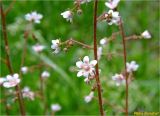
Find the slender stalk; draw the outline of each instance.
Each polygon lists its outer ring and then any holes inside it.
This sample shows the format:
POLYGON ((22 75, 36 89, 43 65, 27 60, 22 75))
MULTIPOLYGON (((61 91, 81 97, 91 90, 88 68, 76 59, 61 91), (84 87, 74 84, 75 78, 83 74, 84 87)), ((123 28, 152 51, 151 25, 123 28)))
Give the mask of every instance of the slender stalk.
POLYGON ((44 81, 42 76, 41 75, 40 73, 40 79, 39 77, 40 81, 40 90, 41 98, 43 103, 44 109, 44 115, 46 115, 47 107, 47 106, 44 94, 44 81))
MULTIPOLYGON (((7 65, 8 68, 11 74, 15 73, 14 72, 11 64, 10 57, 9 48, 7 35, 6 24, 6 19, 5 21, 6 16, 3 10, 2 6, 2 2, 0 2, 0 7, 2 24, 2 31, 5 44, 6 57, 7 65)), ((19 104, 21 115, 23 115, 24 116, 25 114, 24 106, 22 96, 19 85, 18 85, 15 87, 16 91, 17 95, 16 93, 19 103, 19 104)))
POLYGON ((90 46, 81 42, 77 41, 73 39, 69 39, 69 41, 71 41, 84 47, 89 49, 93 49, 94 48, 90 46))
MULTIPOLYGON (((98 63, 97 61, 96 70, 96 75, 95 75, 97 86, 98 93, 99 107, 100 112, 101 116, 104 116, 103 105, 102 100, 101 87, 101 83, 99 77, 99 70, 98 63)), ((94 34, 94 56, 95 60, 97 60, 98 62, 97 49, 97 42, 96 38, 97 34, 96 36, 97 28, 97 14, 98 0, 95 0, 94 3, 94 21, 93 19, 94 23, 94 30, 93 28, 94 34)))
POLYGON ((127 72, 126 59, 127 55, 126 50, 126 48, 125 35, 123 26, 121 18, 120 20, 119 29, 121 30, 121 34, 123 43, 123 52, 124 60, 125 72, 125 76, 126 80, 125 78, 126 89, 125 92, 126 90, 125 104, 125 108, 126 116, 128 116, 128 76, 127 72))
POLYGON ((6 9, 5 14, 5 15, 13 8, 14 4, 16 1, 17 0, 13 0, 10 4, 8 8, 6 9))
POLYGON ((22 76, 21 67, 23 67, 26 55, 27 49, 27 38, 28 37, 24 36, 24 43, 22 55, 20 67, 20 71, 19 72, 21 78, 22 76))

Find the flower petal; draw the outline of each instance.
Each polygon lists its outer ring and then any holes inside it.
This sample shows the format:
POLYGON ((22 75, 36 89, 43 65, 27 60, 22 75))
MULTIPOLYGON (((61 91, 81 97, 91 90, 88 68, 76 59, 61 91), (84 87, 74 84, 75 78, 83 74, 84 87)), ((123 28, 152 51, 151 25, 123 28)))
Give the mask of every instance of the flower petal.
POLYGON ((83 62, 88 63, 89 63, 89 58, 90 57, 86 56, 83 58, 83 62))
POLYGON ((76 61, 76 66, 79 68, 81 68, 83 63, 82 61, 78 61, 77 63, 76 61))
POLYGON ((79 71, 77 74, 77 77, 79 77, 83 75, 83 71, 79 71))
POLYGON ((97 64, 97 60, 93 60, 89 63, 93 66, 95 66, 97 64))

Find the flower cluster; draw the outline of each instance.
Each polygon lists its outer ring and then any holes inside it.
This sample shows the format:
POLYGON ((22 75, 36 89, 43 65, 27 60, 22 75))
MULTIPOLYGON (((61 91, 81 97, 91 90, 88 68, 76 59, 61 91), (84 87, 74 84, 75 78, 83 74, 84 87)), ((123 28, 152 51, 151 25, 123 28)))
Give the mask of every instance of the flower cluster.
POLYGON ((135 61, 131 61, 130 63, 127 62, 126 64, 127 68, 127 72, 130 73, 137 70, 139 66, 138 63, 137 65, 135 61))
POLYGON ((150 39, 151 37, 151 35, 148 30, 145 30, 141 35, 142 37, 146 39, 150 39))
POLYGON ((52 40, 52 43, 51 47, 54 51, 52 52, 56 54, 59 53, 60 49, 59 45, 60 47, 60 40, 58 39, 55 40, 52 40))
POLYGON ((45 46, 39 44, 35 44, 37 45, 32 46, 32 48, 35 52, 39 53, 43 51, 45 48, 45 46))
POLYGON ((25 98, 29 98, 30 100, 34 100, 35 99, 35 95, 34 92, 30 91, 30 88, 28 87, 24 87, 22 91, 22 96, 25 98))
MULTIPOLYGON (((127 62, 126 64, 127 68, 126 66, 127 70, 127 73, 131 73, 135 71, 137 71, 137 70, 139 66, 138 63, 137 65, 135 61, 131 61, 130 63, 127 62)), ((124 83, 125 81, 125 76, 124 76, 121 74, 114 74, 116 75, 112 76, 112 80, 114 80, 115 81, 117 86, 118 86, 124 83)), ((129 80, 131 80, 131 77, 129 77, 129 80)))
POLYGON ((35 11, 30 13, 29 13, 25 15, 25 19, 28 21, 36 23, 40 23, 40 21, 43 17, 44 16, 40 14, 35 11))
POLYGON ((80 61, 76 62, 76 66, 80 69, 78 70, 79 72, 77 74, 78 77, 83 76, 87 78, 90 76, 94 76, 95 72, 95 68, 94 67, 97 63, 97 61, 95 60, 89 61, 89 57, 87 56, 86 55, 83 59, 83 61, 80 61))
POLYGON ((68 10, 66 11, 65 11, 62 13, 60 14, 64 17, 62 18, 65 18, 67 21, 72 22, 73 13, 69 10, 68 10))
POLYGON ((105 14, 105 18, 108 23, 108 25, 112 25, 113 24, 118 25, 120 20, 119 12, 111 10, 109 10, 108 13, 105 14))
POLYGON ((28 67, 24 66, 22 68, 21 66, 21 71, 24 75, 25 74, 28 72, 28 67))
POLYGON ((49 77, 50 75, 51 74, 47 71, 43 71, 41 75, 42 78, 44 79, 49 77))
POLYGON ((52 104, 51 106, 51 110, 54 112, 60 111, 62 109, 60 105, 58 104, 52 104))
POLYGON ((125 81, 125 79, 123 75, 121 74, 114 74, 116 75, 112 76, 112 80, 114 80, 117 86, 118 86, 124 83, 125 81))
POLYGON ((75 6, 76 7, 70 10, 67 10, 61 13, 60 15, 65 19, 70 22, 74 21, 73 20, 73 16, 74 12, 72 11, 77 10, 77 14, 81 14, 82 12, 81 7, 80 9, 81 5, 82 4, 87 3, 91 1, 92 0, 75 0, 74 4, 75 6))
POLYGON ((7 75, 6 78, 0 78, 0 83, 2 86, 2 83, 4 87, 7 88, 14 87, 20 83, 19 75, 16 73, 12 75, 7 75))

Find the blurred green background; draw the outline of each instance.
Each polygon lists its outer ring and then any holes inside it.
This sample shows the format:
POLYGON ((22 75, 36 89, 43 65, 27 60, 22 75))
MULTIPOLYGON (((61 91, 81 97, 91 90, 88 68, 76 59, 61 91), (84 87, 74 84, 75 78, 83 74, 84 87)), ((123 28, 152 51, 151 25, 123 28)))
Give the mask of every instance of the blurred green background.
MULTIPOLYGON (((50 71, 51 75, 45 82, 45 94, 47 105, 47 112, 50 113, 50 105, 53 103, 58 103, 62 106, 62 110, 56 113, 58 115, 99 115, 98 101, 95 99, 88 104, 84 102, 84 96, 89 95, 92 85, 85 85, 83 77, 79 78, 76 77, 76 73, 70 70, 75 67, 75 62, 87 55, 88 55, 93 59, 93 53, 89 50, 84 49, 77 45, 75 45, 66 52, 62 51, 58 54, 53 54, 51 48, 51 40, 54 39, 61 38, 61 41, 65 41, 71 37, 90 45, 93 45, 93 1, 87 4, 83 4, 82 7, 83 13, 80 15, 74 14, 73 22, 72 24, 66 21, 60 14, 69 8, 73 8, 73 1, 62 1, 58 0, 40 1, 39 0, 31 1, 24 0, 22 1, 16 1, 12 9, 6 17, 11 58, 12 64, 15 72, 18 72, 20 68, 20 63, 24 40, 23 35, 27 22, 24 18, 25 14, 34 11, 43 14, 43 18, 40 24, 35 24, 34 27, 33 32, 37 38, 39 43, 45 45, 46 49, 41 54, 37 54, 31 50, 31 46, 37 43, 37 42, 30 37, 28 38, 27 53, 24 65, 29 67, 40 63, 42 62, 47 63, 52 67, 43 67, 40 71, 39 69, 22 76, 21 88, 28 86, 34 91, 39 91, 39 75, 44 70, 50 71)), ((135 41, 127 41, 127 61, 135 60, 139 65, 138 71, 134 73, 134 79, 129 86, 129 112, 131 116, 135 111, 155 112, 159 112, 159 58, 158 54, 159 44, 159 0, 149 1, 151 0, 134 0, 132 1, 121 1, 118 7, 119 11, 124 23, 125 32, 127 36, 135 34, 141 34, 144 30, 148 29, 152 36, 152 39, 148 40, 144 39, 135 41)), ((102 83, 103 93, 103 98, 105 99, 104 108, 107 115, 121 115, 125 114, 121 111, 125 106, 125 86, 116 86, 111 77, 116 73, 120 73, 123 69, 123 56, 113 56, 112 59, 108 59, 105 54, 100 61, 100 67, 101 71, 100 78, 102 83)), ((28 115, 42 115, 44 111, 44 108, 40 98, 36 97, 37 98, 33 101, 25 99, 26 110, 28 115)), ((109 37, 112 33, 118 31, 118 26, 109 26, 104 22, 99 22, 97 36, 98 41, 104 37, 109 37)), ((121 38, 119 35, 115 41, 110 43, 105 46, 104 54, 115 52, 116 53, 122 52, 121 38)), ((7 102, 11 105, 10 114, 19 114, 18 103, 11 103, 10 99, 14 96, 10 96, 7 102)), ((100 1, 98 5, 98 16, 103 12, 108 11, 108 8, 104 5, 105 1, 100 1)), ((10 73, 5 65, 1 60, 1 67, 0 78, 5 76, 10 73)), ((1 47, 1 58, 5 58, 4 42, 2 38, 0 43, 1 47)), ((4 104, 1 102, 0 109, 0 115, 5 114, 4 104)), ((11 1, 3 1, 3 5, 6 10, 11 1)), ((9 90, 1 87, 1 99, 5 98, 3 92, 9 90)), ((96 91, 94 96, 97 96, 96 91)))

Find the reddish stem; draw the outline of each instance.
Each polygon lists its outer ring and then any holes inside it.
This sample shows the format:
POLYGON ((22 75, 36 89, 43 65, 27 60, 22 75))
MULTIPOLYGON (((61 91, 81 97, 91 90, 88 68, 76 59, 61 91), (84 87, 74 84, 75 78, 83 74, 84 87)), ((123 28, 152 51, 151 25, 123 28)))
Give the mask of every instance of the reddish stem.
MULTIPOLYGON (((6 16, 3 10, 2 6, 2 2, 0 2, 1 4, 0 5, 1 17, 2 23, 1 21, 2 25, 2 31, 5 44, 6 57, 7 65, 8 68, 11 74, 14 74, 14 72, 11 64, 9 50, 8 40, 7 36, 6 23, 6 19, 5 21, 6 16)), ((25 114, 24 106, 21 92, 19 85, 18 84, 15 88, 16 90, 17 96, 19 103, 20 111, 22 116, 23 115, 24 116, 25 114)))
MULTIPOLYGON (((103 105, 102 100, 101 87, 101 83, 99 77, 99 70, 98 63, 97 61, 96 70, 96 75, 95 75, 97 86, 98 93, 99 107, 100 112, 101 116, 104 116, 103 105)), ((95 0, 94 3, 94 31, 93 29, 94 33, 94 56, 95 60, 99 61, 98 60, 97 53, 97 42, 96 38, 97 34, 96 36, 97 28, 97 12, 98 0, 95 0)))
POLYGON ((126 86, 126 91, 125 89, 126 93, 125 104, 126 107, 125 108, 126 116, 128 116, 128 79, 127 72, 126 59, 127 55, 126 50, 126 48, 125 35, 123 26, 121 18, 120 20, 119 29, 121 30, 121 34, 123 43, 123 51, 124 59, 125 73, 125 78, 126 78, 125 82, 126 86))

